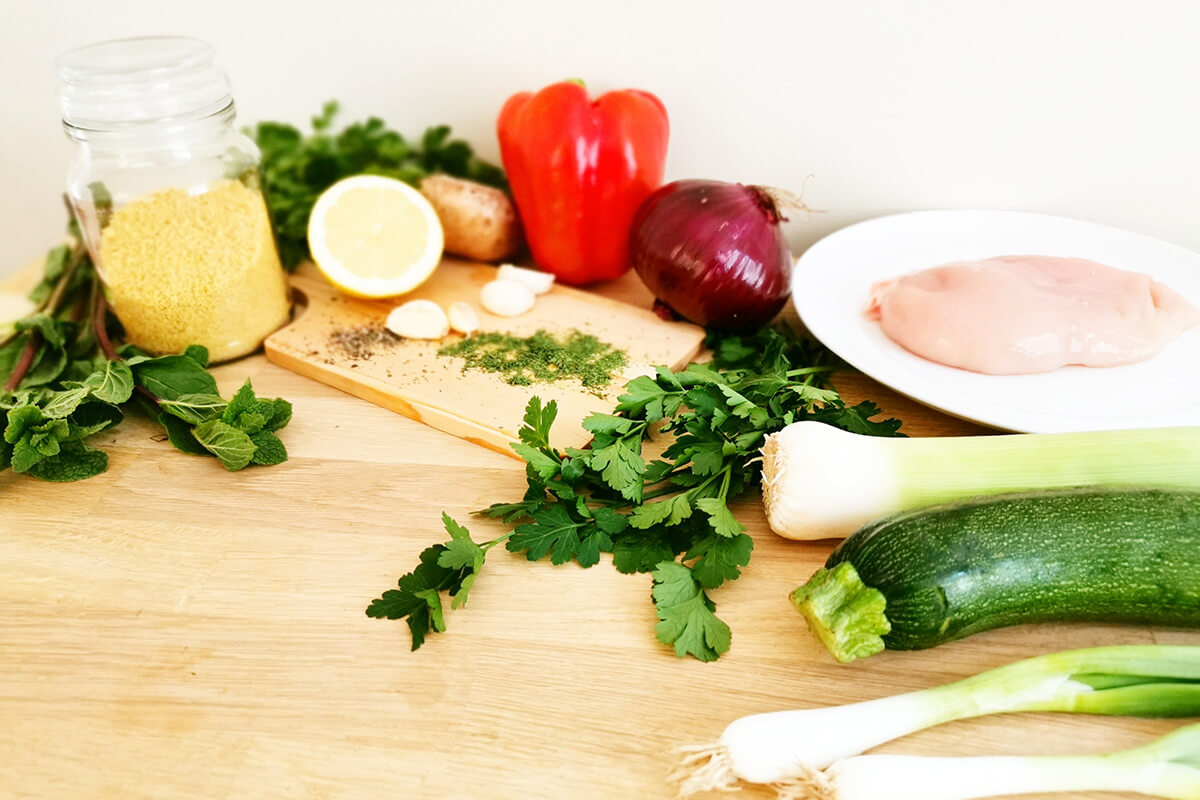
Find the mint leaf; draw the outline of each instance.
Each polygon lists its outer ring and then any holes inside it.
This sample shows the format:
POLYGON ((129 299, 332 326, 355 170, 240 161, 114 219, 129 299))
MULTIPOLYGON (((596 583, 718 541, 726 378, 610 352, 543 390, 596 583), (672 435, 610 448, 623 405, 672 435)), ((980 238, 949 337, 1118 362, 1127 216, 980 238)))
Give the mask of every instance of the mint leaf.
POLYGON ((90 389, 92 396, 101 401, 115 405, 123 404, 130 399, 134 383, 131 368, 122 361, 107 361, 101 369, 90 375, 84 380, 84 384, 90 389))
POLYGON ((209 352, 206 347, 199 345, 189 345, 185 350, 183 355, 199 364, 202 367, 209 367, 209 352))
POLYGON ((277 465, 286 461, 288 456, 285 446, 275 433, 265 430, 261 430, 249 436, 256 449, 252 457, 252 463, 265 466, 277 465))
POLYGON ((85 447, 81 442, 73 441, 64 444, 60 452, 56 455, 45 458, 29 467, 28 474, 41 480, 53 482, 72 482, 92 477, 106 471, 108 464, 108 457, 104 452, 85 447))
POLYGON ((55 392, 52 398, 42 408, 44 415, 50 418, 65 418, 74 412, 77 408, 91 393, 90 387, 77 382, 64 382, 62 390, 55 392))
POLYGON ((690 655, 702 661, 712 661, 728 650, 732 636, 727 625, 714 614, 715 607, 701 588, 687 567, 673 561, 664 561, 654 570, 652 595, 659 621, 655 629, 658 640, 674 647, 677 656, 690 655))
POLYGON ((240 470, 250 464, 256 451, 256 446, 248 434, 219 420, 210 420, 194 427, 191 432, 198 443, 220 460, 227 470, 232 471, 240 470))
POLYGON ((249 377, 239 389, 227 405, 220 419, 227 424, 233 425, 242 414, 255 411, 256 399, 249 377))
POLYGON ((176 417, 190 424, 195 425, 221 417, 227 405, 226 401, 217 394, 209 393, 184 394, 170 400, 161 400, 158 405, 161 410, 176 417))
POLYGON ((175 400, 182 396, 198 394, 218 394, 218 388, 212 375, 196 361, 186 355, 169 355, 136 362, 131 358, 128 363, 133 364, 132 371, 135 382, 162 400, 175 400))

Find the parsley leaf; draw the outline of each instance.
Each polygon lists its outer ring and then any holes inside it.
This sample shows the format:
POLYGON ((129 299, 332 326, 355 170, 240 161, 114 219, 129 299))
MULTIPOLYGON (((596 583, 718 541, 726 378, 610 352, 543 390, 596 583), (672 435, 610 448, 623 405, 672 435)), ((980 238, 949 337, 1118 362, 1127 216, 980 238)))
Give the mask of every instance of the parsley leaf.
POLYGON ((673 645, 677 656, 690 655, 702 661, 712 661, 728 650, 731 640, 731 632, 727 625, 714 614, 715 606, 704 592, 688 568, 674 561, 663 561, 653 572, 654 585, 652 593, 659 621, 655 628, 657 637, 663 643, 673 645))

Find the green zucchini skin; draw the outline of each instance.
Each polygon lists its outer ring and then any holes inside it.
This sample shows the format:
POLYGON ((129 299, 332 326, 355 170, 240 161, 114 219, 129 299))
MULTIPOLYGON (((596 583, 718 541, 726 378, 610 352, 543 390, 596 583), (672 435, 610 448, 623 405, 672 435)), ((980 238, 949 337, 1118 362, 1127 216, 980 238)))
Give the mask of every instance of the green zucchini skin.
POLYGON ((883 639, 888 649, 923 649, 983 631, 1017 624, 1043 622, 1107 622, 1200 628, 1200 493, 1153 489, 1119 490, 1076 489, 985 497, 904 512, 867 524, 840 545, 828 559, 827 568, 850 561, 865 585, 879 590, 886 598, 886 615, 892 629, 883 639))

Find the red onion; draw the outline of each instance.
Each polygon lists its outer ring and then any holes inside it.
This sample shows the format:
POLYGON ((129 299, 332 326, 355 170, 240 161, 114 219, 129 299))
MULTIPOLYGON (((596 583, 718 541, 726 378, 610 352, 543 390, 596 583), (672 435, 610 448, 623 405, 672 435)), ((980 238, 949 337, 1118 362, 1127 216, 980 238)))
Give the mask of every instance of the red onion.
POLYGON ((766 324, 781 310, 789 294, 793 259, 779 222, 786 220, 777 207, 775 189, 705 180, 682 180, 660 187, 641 205, 633 221, 630 243, 632 265, 660 303, 684 318, 707 327, 730 330, 750 330, 766 324))

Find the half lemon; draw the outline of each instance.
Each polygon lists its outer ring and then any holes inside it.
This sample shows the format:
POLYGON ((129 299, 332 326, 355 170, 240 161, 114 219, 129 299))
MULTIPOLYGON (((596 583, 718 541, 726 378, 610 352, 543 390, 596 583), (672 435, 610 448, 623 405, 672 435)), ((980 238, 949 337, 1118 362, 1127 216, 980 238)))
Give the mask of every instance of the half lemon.
POLYGON ((441 261, 444 242, 443 230, 433 207, 416 189, 396 179, 372 175, 360 175, 341 180, 323 192, 314 206, 308 224, 309 248, 315 264, 331 283, 343 291, 357 296, 374 298, 398 295, 411 291, 427 279, 441 261))

